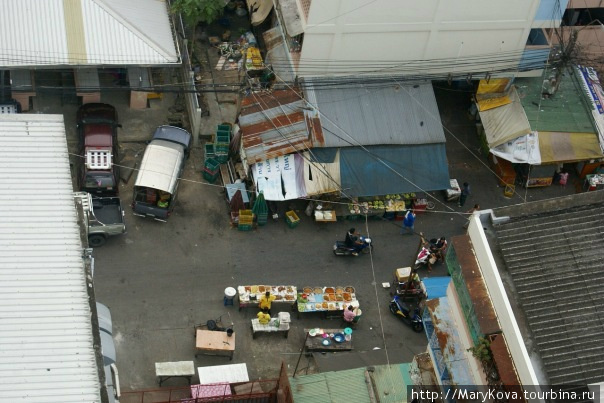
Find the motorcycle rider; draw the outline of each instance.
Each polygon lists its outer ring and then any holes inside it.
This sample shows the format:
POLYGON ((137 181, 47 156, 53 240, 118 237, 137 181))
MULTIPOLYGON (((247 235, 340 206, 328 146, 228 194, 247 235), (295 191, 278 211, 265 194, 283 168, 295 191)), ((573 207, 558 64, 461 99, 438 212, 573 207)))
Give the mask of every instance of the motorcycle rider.
POLYGON ((361 235, 356 232, 355 228, 350 228, 346 235, 345 242, 345 243, 348 248, 354 248, 354 251, 351 253, 355 256, 357 256, 359 252, 363 245, 363 241, 362 243, 357 236, 361 235))

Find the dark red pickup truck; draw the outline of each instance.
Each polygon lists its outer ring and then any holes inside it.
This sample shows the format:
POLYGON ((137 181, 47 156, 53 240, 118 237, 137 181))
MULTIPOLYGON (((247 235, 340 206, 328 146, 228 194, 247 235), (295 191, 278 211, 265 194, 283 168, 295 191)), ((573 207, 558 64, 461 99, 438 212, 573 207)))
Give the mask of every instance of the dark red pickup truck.
POLYGON ((77 113, 77 127, 80 145, 80 154, 82 158, 78 178, 80 190, 99 196, 113 196, 118 194, 119 168, 116 164, 118 160, 118 151, 117 128, 122 126, 118 124, 116 109, 112 105, 100 103, 89 103, 80 107, 77 113))

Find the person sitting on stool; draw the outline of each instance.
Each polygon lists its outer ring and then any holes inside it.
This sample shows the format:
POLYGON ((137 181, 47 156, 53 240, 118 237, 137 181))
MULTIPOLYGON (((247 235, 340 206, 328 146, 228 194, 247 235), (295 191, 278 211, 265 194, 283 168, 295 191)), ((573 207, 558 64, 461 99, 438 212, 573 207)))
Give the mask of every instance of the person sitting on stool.
POLYGON ((350 305, 344 310, 343 317, 344 321, 348 323, 352 324, 354 323, 354 319, 356 316, 356 314, 352 305, 350 305))
POLYGON ((270 322, 271 318, 270 314, 269 314, 267 309, 261 310, 263 311, 258 312, 257 317, 259 321, 260 324, 267 324, 270 322))

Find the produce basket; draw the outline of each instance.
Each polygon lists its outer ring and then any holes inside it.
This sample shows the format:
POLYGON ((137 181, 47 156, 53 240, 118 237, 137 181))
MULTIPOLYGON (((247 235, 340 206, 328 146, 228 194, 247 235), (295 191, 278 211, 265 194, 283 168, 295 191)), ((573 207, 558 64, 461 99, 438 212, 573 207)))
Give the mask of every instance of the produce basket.
POLYGON ((219 124, 221 125, 217 125, 217 133, 220 132, 228 132, 230 135, 231 131, 231 125, 229 124, 219 124))
POLYGON ((239 210, 239 225, 243 224, 246 225, 252 225, 253 221, 253 214, 252 210, 239 210))
POLYGON ((292 211, 288 211, 285 213, 286 221, 287 223, 290 228, 294 228, 298 226, 300 221, 300 220, 295 211, 291 210, 292 211))

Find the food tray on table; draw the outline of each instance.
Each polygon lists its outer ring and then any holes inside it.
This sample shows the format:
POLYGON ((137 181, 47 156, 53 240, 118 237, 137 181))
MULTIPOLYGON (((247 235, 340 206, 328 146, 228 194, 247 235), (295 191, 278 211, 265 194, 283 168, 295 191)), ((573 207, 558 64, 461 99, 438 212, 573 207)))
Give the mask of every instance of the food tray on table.
POLYGON ((342 311, 352 304, 357 306, 355 290, 353 286, 337 286, 317 287, 305 286, 297 294, 297 306, 299 312, 328 311, 342 311))
POLYGON ((265 295, 265 292, 268 291, 277 298, 272 302, 284 302, 292 304, 296 302, 297 288, 294 286, 289 286, 283 285, 279 286, 257 285, 246 285, 244 286, 238 286, 237 289, 240 303, 259 302, 260 298, 265 295))

